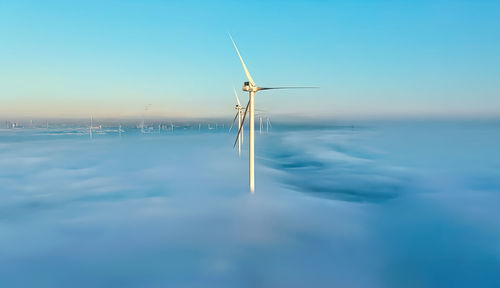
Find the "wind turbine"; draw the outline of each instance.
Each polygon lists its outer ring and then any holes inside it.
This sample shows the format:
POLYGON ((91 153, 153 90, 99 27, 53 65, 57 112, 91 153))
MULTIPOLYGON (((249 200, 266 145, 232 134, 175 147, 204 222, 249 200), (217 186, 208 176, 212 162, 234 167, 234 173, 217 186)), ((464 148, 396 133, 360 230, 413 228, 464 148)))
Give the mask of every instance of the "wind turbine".
POLYGON ((93 139, 93 135, 92 131, 93 127, 93 116, 90 117, 90 122, 89 133, 90 139, 93 139))
POLYGON ((259 117, 260 125, 259 130, 259 134, 262 134, 263 124, 263 120, 262 116, 259 117))
POLYGON ((243 106, 242 106, 238 96, 236 90, 233 88, 237 102, 237 105, 235 105, 235 109, 237 110, 235 117, 229 130, 230 132, 237 118, 238 120, 238 132, 241 128, 241 134, 239 133, 237 137, 238 145, 238 153, 240 157, 241 155, 241 149, 243 133, 244 128, 242 128, 242 120, 243 106))
POLYGON ((153 104, 149 104, 144 107, 144 112, 142 116, 141 131, 142 134, 146 133, 145 132, 144 128, 145 124, 145 116, 147 112, 150 108, 152 105, 153 104))
POLYGON ((266 133, 269 133, 269 127, 272 127, 271 123, 269 119, 269 117, 267 117, 266 122, 266 133))
POLYGON ((257 86, 249 72, 245 63, 230 33, 229 36, 238 55, 249 82, 244 82, 242 89, 244 91, 249 92, 249 100, 244 113, 243 117, 242 124, 238 132, 238 135, 233 146, 235 147, 242 129, 248 111, 250 116, 249 131, 250 129, 249 146, 249 177, 250 191, 253 193, 255 189, 255 121, 255 96, 258 91, 266 90, 283 89, 290 89, 313 88, 319 88, 317 87, 261 87, 257 86))

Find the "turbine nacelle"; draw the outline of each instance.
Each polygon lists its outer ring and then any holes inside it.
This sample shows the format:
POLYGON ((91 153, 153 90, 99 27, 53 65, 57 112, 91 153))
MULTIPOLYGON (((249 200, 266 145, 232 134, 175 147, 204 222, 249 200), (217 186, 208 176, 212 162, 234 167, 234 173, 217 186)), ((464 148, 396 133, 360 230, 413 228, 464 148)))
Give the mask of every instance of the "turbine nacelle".
POLYGON ((249 82, 244 82, 244 84, 242 88, 243 91, 250 92, 255 92, 259 91, 259 87, 253 85, 249 82))

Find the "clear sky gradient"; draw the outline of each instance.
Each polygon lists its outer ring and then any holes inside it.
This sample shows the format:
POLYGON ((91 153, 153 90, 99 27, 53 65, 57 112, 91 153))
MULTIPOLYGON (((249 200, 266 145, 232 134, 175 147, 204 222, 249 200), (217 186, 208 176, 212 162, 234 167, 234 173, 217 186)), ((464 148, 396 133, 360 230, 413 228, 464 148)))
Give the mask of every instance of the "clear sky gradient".
POLYGON ((469 115, 500 115, 500 1, 213 1, 158 1, 136 0, 104 1, 48 1, 0 0, 0 113, 4 116, 86 117, 91 114, 103 117, 119 117, 140 115, 147 104, 152 104, 150 114, 161 116, 224 116, 233 114, 233 85, 238 89, 242 99, 248 98, 241 90, 245 75, 228 36, 229 31, 237 43, 255 81, 260 86, 309 85, 322 87, 316 90, 268 91, 257 94, 257 107, 275 113, 330 116, 469 115))

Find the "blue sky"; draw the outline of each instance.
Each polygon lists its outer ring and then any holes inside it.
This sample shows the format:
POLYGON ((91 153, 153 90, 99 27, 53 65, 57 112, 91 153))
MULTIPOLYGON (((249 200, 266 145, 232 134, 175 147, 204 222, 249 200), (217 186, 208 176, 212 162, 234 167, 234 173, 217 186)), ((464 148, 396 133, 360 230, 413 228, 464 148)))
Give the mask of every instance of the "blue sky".
POLYGON ((82 117, 89 115, 118 117, 140 115, 145 105, 152 104, 150 114, 166 116, 224 116, 232 113, 234 104, 233 85, 239 90, 242 98, 247 98, 240 89, 245 76, 227 33, 231 32, 256 82, 261 86, 302 85, 321 86, 318 90, 270 91, 258 94, 257 106, 273 113, 332 116, 467 115, 488 115, 500 112, 500 1, 218 1, 209 3, 194 1, 44 1, 0 1, 0 113, 4 115, 82 117))

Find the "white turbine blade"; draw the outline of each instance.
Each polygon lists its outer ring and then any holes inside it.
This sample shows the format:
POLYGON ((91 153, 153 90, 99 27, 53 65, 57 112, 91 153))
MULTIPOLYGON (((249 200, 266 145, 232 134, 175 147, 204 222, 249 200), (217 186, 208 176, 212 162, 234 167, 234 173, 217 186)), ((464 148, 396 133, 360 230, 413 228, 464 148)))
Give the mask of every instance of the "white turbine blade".
POLYGON ((229 130, 229 133, 231 131, 234 124, 239 114, 239 111, 237 111, 236 115, 233 120, 229 130))
POLYGON ((241 104, 238 96, 236 91, 234 87, 233 88, 237 101, 238 105, 241 106, 241 104))
POLYGON ((253 86, 256 86, 254 81, 249 72, 244 61, 241 56, 237 47, 230 33, 229 36, 232 42, 239 57, 241 61, 243 67, 245 71, 247 77, 250 82, 253 86))

